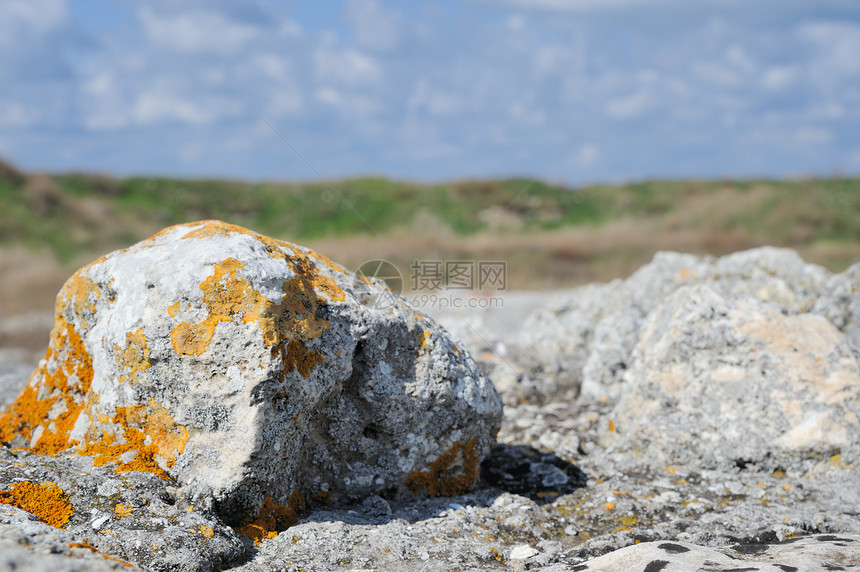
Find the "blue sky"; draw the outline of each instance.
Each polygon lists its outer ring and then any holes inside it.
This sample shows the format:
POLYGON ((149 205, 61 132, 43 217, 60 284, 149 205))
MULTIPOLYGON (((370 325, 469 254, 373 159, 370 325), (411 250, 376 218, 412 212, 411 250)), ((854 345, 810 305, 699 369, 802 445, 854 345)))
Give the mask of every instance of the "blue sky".
POLYGON ((704 178, 860 174, 860 3, 855 0, 466 0, 401 1, 361 0, 302 2, 198 0, 4 0, 0 10, 0 156, 31 170, 94 170, 120 174, 159 174, 267 179, 306 179, 373 174, 423 180, 524 175, 575 184, 665 177, 704 178))

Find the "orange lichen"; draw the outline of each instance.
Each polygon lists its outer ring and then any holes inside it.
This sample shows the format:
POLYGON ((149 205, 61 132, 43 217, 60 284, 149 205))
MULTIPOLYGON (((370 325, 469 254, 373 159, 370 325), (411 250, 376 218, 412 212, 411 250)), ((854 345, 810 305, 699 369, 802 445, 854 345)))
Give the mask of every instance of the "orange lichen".
POLYGON ((200 533, 201 533, 204 538, 212 538, 214 535, 214 531, 213 527, 208 526, 204 525, 200 525, 199 528, 200 533))
POLYGON ((177 458, 184 450, 188 437, 188 432, 185 427, 176 423, 167 409, 159 405, 153 398, 145 405, 138 405, 116 408, 116 412, 110 421, 121 429, 121 435, 117 436, 102 429, 100 434, 93 428, 87 436, 87 444, 80 448, 78 452, 83 455, 94 455, 93 464, 99 466, 110 463, 117 463, 116 472, 135 471, 151 472, 163 478, 167 476, 162 466, 171 467, 177 458), (126 454, 134 452, 133 457, 129 461, 126 454))
POLYGON ((251 287, 247 279, 238 277, 237 270, 244 268, 244 264, 234 258, 228 258, 215 265, 213 275, 205 279, 199 286, 202 293, 202 300, 208 310, 208 315, 204 320, 196 324, 182 322, 172 331, 170 337, 174 349, 178 354, 199 356, 206 350, 214 333, 215 326, 221 321, 231 321, 234 315, 239 315, 247 323, 258 320, 263 305, 268 301, 251 287))
POLYGON ((55 484, 48 481, 40 483, 25 481, 24 482, 12 483, 6 490, 0 491, 0 503, 11 505, 33 514, 43 523, 59 528, 64 528, 73 514, 74 510, 63 490, 55 484))
POLYGON ((107 555, 100 551, 86 540, 79 542, 74 542, 68 543, 69 548, 78 548, 85 549, 98 554, 108 560, 114 561, 119 563, 127 567, 132 567, 132 564, 117 558, 107 555))
POLYGON ((150 352, 142 327, 135 331, 126 333, 126 344, 124 349, 115 343, 114 350, 115 358, 119 367, 124 370, 128 370, 128 373, 120 377, 120 381, 137 381, 137 373, 144 371, 150 367, 151 363, 149 358, 150 352))
POLYGON ((432 498, 438 495, 447 496, 453 496, 467 492, 478 479, 478 458, 476 450, 477 444, 476 439, 472 439, 463 445, 458 441, 454 443, 450 449, 441 455, 429 465, 428 470, 410 473, 406 479, 405 484, 415 495, 426 489, 428 496, 432 498))
POLYGON ((86 399, 93 377, 92 360, 74 326, 70 324, 58 312, 51 334, 51 341, 44 360, 32 375, 27 385, 17 399, 0 416, 0 441, 7 443, 19 436, 28 442, 28 447, 31 451, 42 454, 53 454, 77 443, 69 440, 69 435, 86 403, 86 399))
POLYGON ((275 538, 278 533, 295 524, 300 520, 300 515, 307 511, 307 503, 301 494, 294 490, 288 500, 286 505, 275 503, 272 497, 266 496, 258 512, 246 514, 236 529, 238 533, 253 539, 258 546, 263 539, 275 538))
POLYGON ((123 503, 118 503, 115 507, 115 514, 120 518, 132 515, 133 510, 132 507, 123 503))
POLYGON ((214 274, 199 284, 208 313, 205 319, 197 323, 181 322, 171 333, 171 341, 175 351, 182 355, 200 355, 207 349, 218 323, 231 321, 237 316, 246 323, 255 322, 260 328, 264 343, 282 358, 284 366, 282 377, 295 370, 305 378, 324 360, 319 353, 308 349, 305 344, 320 335, 331 326, 329 322, 318 316, 321 304, 327 303, 327 299, 341 301, 345 300, 345 294, 330 277, 322 275, 306 254, 293 245, 254 233, 242 227, 214 221, 207 221, 200 227, 186 233, 183 238, 190 239, 237 233, 251 236, 261 243, 269 256, 283 261, 295 275, 282 283, 283 297, 276 305, 249 285, 248 280, 237 273, 245 268, 243 263, 233 258, 227 259, 215 265, 214 274))
POLYGON ((57 298, 55 309, 58 316, 69 307, 80 320, 81 327, 88 328, 85 316, 91 316, 95 313, 97 300, 101 297, 101 293, 97 285, 88 277, 83 272, 93 265, 88 265, 75 273, 63 286, 57 298))
POLYGON ((323 362, 323 358, 319 353, 308 350, 303 344, 296 340, 290 340, 286 347, 284 363, 285 365, 284 372, 298 371, 303 378, 307 378, 311 371, 318 365, 323 362))
POLYGON ((180 308, 180 302, 178 301, 169 306, 168 309, 168 313, 170 317, 175 317, 178 312, 180 308))

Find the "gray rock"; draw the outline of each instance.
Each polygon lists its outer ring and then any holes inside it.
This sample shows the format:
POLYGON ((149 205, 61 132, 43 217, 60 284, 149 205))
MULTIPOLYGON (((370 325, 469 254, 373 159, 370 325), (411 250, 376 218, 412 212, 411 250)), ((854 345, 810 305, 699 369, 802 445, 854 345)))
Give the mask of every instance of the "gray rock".
POLYGON ((492 445, 501 417, 501 398, 472 358, 431 319, 414 312, 385 289, 374 289, 318 253, 216 220, 172 227, 135 246, 108 255, 77 272, 60 291, 48 353, 18 399, 0 418, 0 440, 44 455, 67 451, 92 457, 96 465, 111 464, 119 472, 138 470, 176 478, 180 485, 212 494, 224 513, 244 522, 246 533, 259 537, 291 524, 313 498, 320 502, 362 498, 379 492, 453 494, 467 490, 477 479, 477 466, 492 445))
POLYGON ((682 287, 648 318, 625 378, 625 393, 611 414, 618 429, 607 436, 610 445, 643 452, 643 461, 656 465, 679 464, 706 467, 739 463, 758 463, 770 469, 794 469, 794 463, 811 458, 814 464, 839 453, 843 462, 851 464, 860 459, 860 368, 845 337, 825 318, 811 314, 785 315, 778 306, 750 298, 726 298, 708 286, 682 287))
POLYGON ((615 402, 622 394, 625 374, 633 349, 639 341, 639 332, 646 317, 670 295, 683 285, 706 284, 716 291, 727 296, 750 296, 776 305, 789 314, 810 311, 831 274, 821 266, 805 263, 793 250, 764 247, 717 258, 667 252, 658 253, 651 262, 623 281, 618 280, 605 285, 591 285, 572 291, 569 296, 532 315, 527 321, 517 345, 520 354, 526 356, 523 364, 528 376, 540 378, 544 396, 585 399, 605 403, 615 402))
POLYGON ((815 301, 812 311, 826 317, 839 329, 846 334, 855 354, 860 360, 860 263, 851 266, 843 273, 831 276, 824 285, 822 295, 815 301))
POLYGON ((245 557, 246 548, 239 536, 213 513, 205 499, 196 499, 173 483, 150 473, 133 471, 117 473, 110 467, 94 467, 87 458, 64 452, 54 456, 36 455, 23 451, 13 454, 0 446, 0 539, 16 542, 37 552, 75 544, 97 553, 99 561, 105 560, 104 555, 155 570, 183 570, 205 572, 222 569, 245 557), (3 502, 13 501, 12 496, 18 496, 19 504, 44 521, 40 522, 30 514, 3 502), (23 485, 27 487, 25 495, 9 495, 23 485))

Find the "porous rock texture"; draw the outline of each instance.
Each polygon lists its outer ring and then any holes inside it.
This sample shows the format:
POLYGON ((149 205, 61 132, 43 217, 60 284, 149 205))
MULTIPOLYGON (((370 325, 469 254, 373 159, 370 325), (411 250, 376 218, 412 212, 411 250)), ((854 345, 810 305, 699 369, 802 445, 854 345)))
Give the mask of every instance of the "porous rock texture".
MULTIPOLYGON (((641 570, 847 570, 860 568, 860 480, 857 476, 860 294, 860 263, 837 275, 805 262, 793 251, 763 248, 718 258, 662 253, 628 279, 570 290, 521 323, 504 324, 504 308, 487 317, 437 313, 438 322, 462 333, 462 341, 499 386, 506 405, 497 444, 480 465, 480 479, 471 490, 450 497, 381 492, 310 507, 298 523, 256 544, 243 536, 250 528, 226 524, 210 489, 176 482, 167 466, 164 479, 147 472, 115 471, 116 463, 97 467, 71 448, 48 457, 21 450, 0 452, 0 493, 55 525, 68 515, 62 537, 19 532, 49 525, 28 520, 25 512, 9 506, 17 521, 0 529, 0 542, 35 560, 55 547, 62 562, 78 562, 68 543, 92 545, 91 556, 111 565, 101 554, 155 570, 436 570, 641 570), (23 494, 31 490, 54 500, 51 511, 41 512, 23 494), (167 526, 165 550, 147 549, 159 526, 167 526), (65 498, 75 509, 70 514, 60 501, 65 498), (4 482, 30 483, 3 489, 4 482)), ((457 449, 410 482, 426 485, 457 449)), ((271 507, 254 522, 277 518, 279 511, 271 507)))
POLYGON ((327 503, 382 493, 454 494, 466 491, 477 480, 477 465, 490 449, 502 415, 500 397, 474 361, 433 320, 402 305, 379 305, 372 289, 360 289, 353 274, 313 251, 214 220, 171 227, 130 248, 107 255, 77 272, 64 286, 56 301, 55 323, 46 355, 19 397, 0 418, 0 441, 47 456, 65 451, 91 457, 95 465, 113 465, 116 471, 147 471, 173 479, 196 494, 211 494, 225 515, 256 511, 262 520, 247 523, 262 529, 282 528, 312 501, 327 503))

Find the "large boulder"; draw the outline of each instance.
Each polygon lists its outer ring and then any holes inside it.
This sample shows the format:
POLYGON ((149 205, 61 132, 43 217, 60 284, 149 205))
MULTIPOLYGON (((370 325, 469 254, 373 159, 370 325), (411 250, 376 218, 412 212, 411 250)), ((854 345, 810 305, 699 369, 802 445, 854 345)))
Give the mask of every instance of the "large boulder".
POLYGON ((120 471, 146 471, 174 479, 197 495, 211 494, 232 515, 247 511, 244 526, 265 531, 290 524, 311 499, 325 502, 385 493, 458 494, 477 480, 477 467, 492 445, 501 417, 501 398, 467 352, 435 322, 400 303, 378 303, 391 292, 358 287, 354 275, 314 251, 214 220, 171 227, 128 249, 109 254, 75 273, 57 297, 55 320, 47 353, 18 398, 0 417, 0 441, 44 455, 68 451, 120 471))
MULTIPOLYGON (((515 346, 527 375, 539 381, 544 396, 607 403, 615 403, 623 395, 625 374, 647 316, 682 286, 706 284, 719 293, 732 296, 747 296, 774 304, 790 315, 811 311, 832 275, 822 267, 807 263, 793 250, 763 247, 718 258, 670 252, 658 252, 652 261, 625 280, 617 280, 604 285, 587 285, 552 303, 529 317, 515 346)), ((840 297, 827 307, 822 305, 821 312, 841 313, 845 299, 840 297)), ((832 284, 833 298, 842 296, 848 285, 842 282, 832 284)))
POLYGON ((846 337, 824 317, 809 313, 786 315, 780 307, 749 296, 723 296, 708 285, 682 287, 648 317, 625 378, 626 391, 611 414, 615 427, 610 443, 637 451, 654 466, 678 464, 710 467, 758 464, 770 469, 800 470, 805 459, 851 465, 860 459, 860 368, 846 337))

